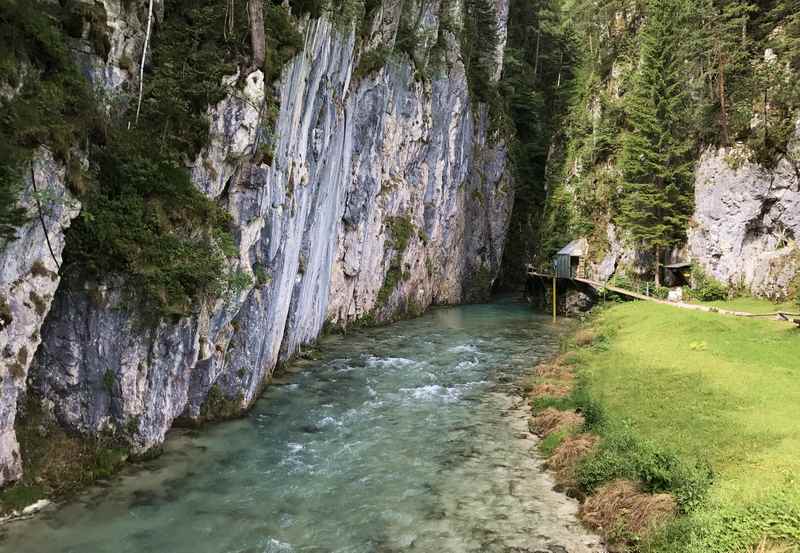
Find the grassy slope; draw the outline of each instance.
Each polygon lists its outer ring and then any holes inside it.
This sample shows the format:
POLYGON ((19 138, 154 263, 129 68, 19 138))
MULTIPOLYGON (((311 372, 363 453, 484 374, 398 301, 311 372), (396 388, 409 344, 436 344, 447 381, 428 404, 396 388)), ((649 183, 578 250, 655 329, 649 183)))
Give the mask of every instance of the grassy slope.
POLYGON ((757 503, 779 491, 789 494, 792 503, 800 504, 800 332, 791 325, 768 320, 751 320, 678 309, 662 305, 638 302, 616 306, 604 312, 597 324, 601 333, 611 338, 603 346, 582 350, 580 366, 584 367, 591 394, 603 403, 610 418, 630 421, 637 433, 677 452, 687 460, 704 460, 710 462, 716 474, 706 511, 757 503))
POLYGON ((732 300, 705 302, 704 305, 708 305, 735 311, 742 311, 756 314, 773 313, 779 311, 794 313, 800 312, 800 307, 794 302, 785 302, 777 304, 766 300, 748 297, 740 297, 732 300))

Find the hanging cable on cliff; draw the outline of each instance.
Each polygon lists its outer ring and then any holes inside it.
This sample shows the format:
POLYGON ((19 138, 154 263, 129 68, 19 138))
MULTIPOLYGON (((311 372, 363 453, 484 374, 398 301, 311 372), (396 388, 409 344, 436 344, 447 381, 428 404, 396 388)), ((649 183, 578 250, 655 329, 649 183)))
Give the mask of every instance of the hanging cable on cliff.
POLYGON ((34 164, 33 158, 31 161, 31 181, 34 192, 33 196, 37 206, 38 217, 43 230, 47 245, 52 258, 56 265, 58 271, 60 271, 60 264, 55 255, 50 241, 48 232, 43 217, 41 204, 36 183, 34 164))

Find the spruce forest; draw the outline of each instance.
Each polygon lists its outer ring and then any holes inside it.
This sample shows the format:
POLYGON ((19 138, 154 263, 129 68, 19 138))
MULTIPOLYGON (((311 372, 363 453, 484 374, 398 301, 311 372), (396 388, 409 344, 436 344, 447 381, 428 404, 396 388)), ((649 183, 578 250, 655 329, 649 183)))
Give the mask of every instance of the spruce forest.
POLYGON ((531 2, 530 19, 510 17, 509 59, 505 77, 518 139, 515 161, 520 180, 507 258, 547 258, 573 236, 594 236, 601 243, 608 221, 620 226, 633 241, 650 250, 665 250, 685 242, 687 225, 693 209, 693 166, 706 148, 746 143, 749 159, 770 168, 783 158, 798 164, 797 154, 786 150, 794 131, 800 97, 800 2, 789 0, 755 2, 702 0, 602 1, 566 0, 562 2, 531 2), (527 60, 516 74, 514 61, 527 60))

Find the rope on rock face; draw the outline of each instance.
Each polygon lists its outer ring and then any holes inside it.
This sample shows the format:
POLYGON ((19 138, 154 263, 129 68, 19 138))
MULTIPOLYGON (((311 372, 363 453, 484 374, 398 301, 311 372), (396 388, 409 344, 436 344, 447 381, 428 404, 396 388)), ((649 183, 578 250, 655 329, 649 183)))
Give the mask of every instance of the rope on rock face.
POLYGON ((56 265, 58 271, 60 271, 60 265, 53 251, 46 225, 45 224, 42 212, 41 203, 39 198, 38 191, 36 184, 36 180, 33 160, 31 160, 31 180, 34 191, 34 199, 37 205, 38 217, 43 230, 48 248, 52 258, 56 265))

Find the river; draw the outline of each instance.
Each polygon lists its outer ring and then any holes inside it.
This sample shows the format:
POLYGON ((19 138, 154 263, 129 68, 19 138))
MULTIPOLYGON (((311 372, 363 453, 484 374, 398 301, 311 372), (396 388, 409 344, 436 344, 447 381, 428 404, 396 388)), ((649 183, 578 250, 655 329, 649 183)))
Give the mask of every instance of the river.
POLYGON ((122 475, 33 520, 11 523, 0 529, 0 552, 24 553, 271 553, 275 552, 368 553, 407 551, 432 553, 501 552, 591 553, 602 551, 598 538, 584 531, 576 520, 577 503, 553 491, 553 481, 542 469, 526 425, 527 415, 516 384, 539 360, 557 350, 560 329, 522 304, 502 302, 496 304, 433 309, 422 318, 321 340, 319 359, 294 363, 280 385, 270 386, 247 418, 210 426, 200 431, 177 431, 168 439, 163 456, 127 469, 122 475))

